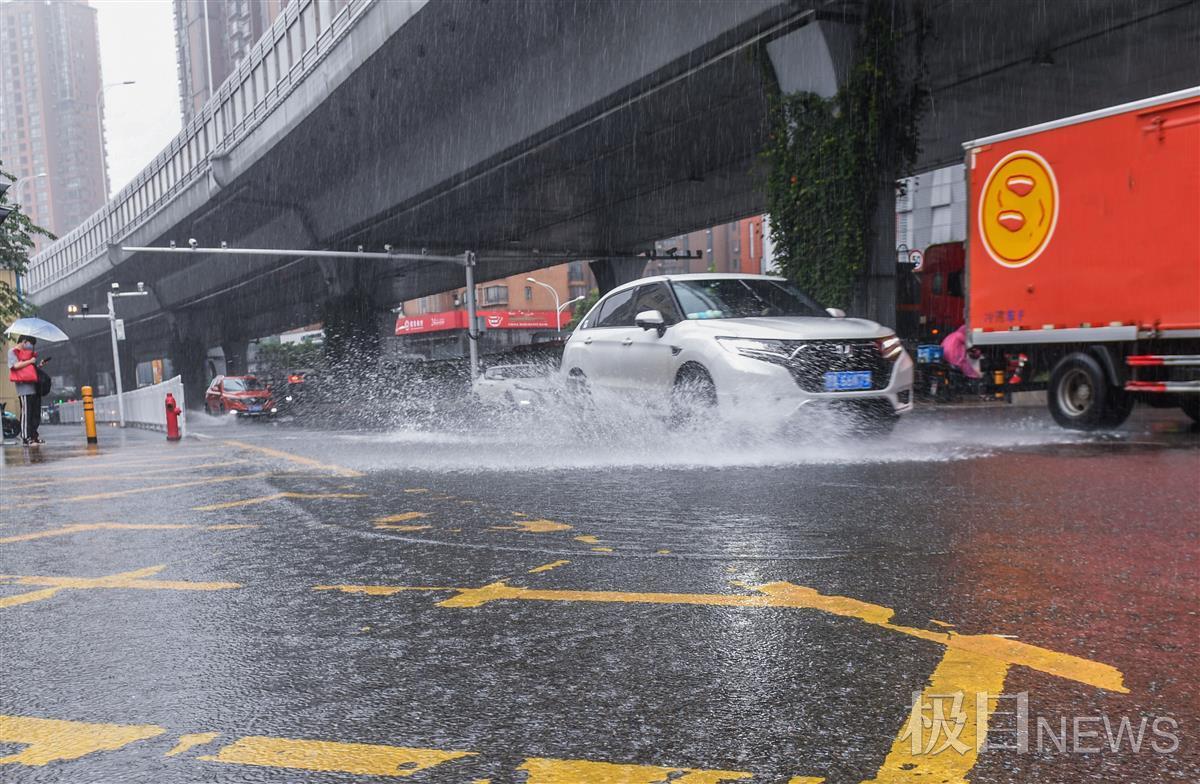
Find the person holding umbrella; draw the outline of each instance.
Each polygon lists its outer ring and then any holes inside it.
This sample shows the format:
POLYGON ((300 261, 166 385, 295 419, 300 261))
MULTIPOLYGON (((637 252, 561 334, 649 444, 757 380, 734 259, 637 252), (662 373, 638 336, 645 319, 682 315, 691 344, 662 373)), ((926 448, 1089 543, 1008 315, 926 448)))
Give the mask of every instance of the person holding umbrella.
POLYGON ((36 339, 30 336, 21 335, 17 337, 17 345, 8 351, 8 365, 10 372, 10 379, 15 385, 20 401, 21 437, 24 445, 39 445, 44 443, 39 434, 41 411, 41 397, 39 390, 38 366, 44 365, 45 360, 39 361, 35 350, 36 339))
POLYGON ((15 385, 20 401, 21 437, 24 445, 39 445, 44 443, 39 434, 41 414, 41 389, 43 382, 40 369, 49 358, 39 360, 35 348, 38 336, 54 341, 67 340, 68 336, 53 324, 37 318, 23 318, 13 323, 5 332, 16 335, 16 345, 8 351, 8 363, 10 379, 15 385))

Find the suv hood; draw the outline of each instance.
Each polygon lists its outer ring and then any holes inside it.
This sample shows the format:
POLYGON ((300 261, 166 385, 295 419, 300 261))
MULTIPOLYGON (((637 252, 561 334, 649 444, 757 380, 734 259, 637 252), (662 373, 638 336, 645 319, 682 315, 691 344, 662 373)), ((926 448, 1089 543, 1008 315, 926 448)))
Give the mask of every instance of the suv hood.
POLYGON ((717 336, 788 340, 840 340, 871 339, 891 335, 893 331, 867 319, 820 317, 755 317, 736 319, 697 319, 680 322, 697 331, 717 336))

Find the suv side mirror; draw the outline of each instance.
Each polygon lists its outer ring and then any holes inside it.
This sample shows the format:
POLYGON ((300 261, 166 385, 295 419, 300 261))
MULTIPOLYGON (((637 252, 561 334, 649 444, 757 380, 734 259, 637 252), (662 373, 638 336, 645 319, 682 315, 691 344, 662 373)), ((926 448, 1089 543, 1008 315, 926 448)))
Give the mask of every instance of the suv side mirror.
POLYGON ((666 328, 665 319, 659 310, 647 310, 636 315, 635 322, 636 326, 641 327, 643 330, 656 329, 660 336, 665 332, 666 328))
POLYGON ((837 308, 829 307, 831 308, 826 308, 826 312, 833 318, 845 318, 846 314, 844 310, 837 308))

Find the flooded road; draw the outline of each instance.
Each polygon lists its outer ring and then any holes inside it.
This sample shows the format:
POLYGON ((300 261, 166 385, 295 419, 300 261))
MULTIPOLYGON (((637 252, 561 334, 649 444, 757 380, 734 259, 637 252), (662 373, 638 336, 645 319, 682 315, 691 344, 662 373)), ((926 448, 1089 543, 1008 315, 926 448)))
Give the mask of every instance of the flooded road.
POLYGON ((325 432, 190 418, 195 437, 169 446, 153 433, 102 431, 100 454, 87 454, 73 428, 46 428, 41 462, 6 446, 0 556, 0 659, 0 763, 5 781, 388 781, 556 784, 580 782, 1078 782, 1195 780, 1200 773, 1196 666, 1200 441, 1181 418, 1143 415, 1113 435, 1081 435, 1057 430, 1039 410, 943 410, 906 420, 891 437, 864 442, 825 432, 762 438, 743 432, 674 434, 637 421, 566 428, 530 419, 460 431, 325 432))

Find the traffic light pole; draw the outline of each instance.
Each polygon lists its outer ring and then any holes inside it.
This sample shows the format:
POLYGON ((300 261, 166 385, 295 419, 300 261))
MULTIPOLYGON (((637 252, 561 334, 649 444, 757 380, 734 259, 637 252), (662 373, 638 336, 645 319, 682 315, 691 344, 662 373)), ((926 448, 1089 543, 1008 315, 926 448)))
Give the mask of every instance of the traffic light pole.
POLYGON ((107 315, 94 315, 79 311, 78 307, 73 305, 68 307, 68 319, 107 319, 109 323, 114 371, 114 377, 118 407, 119 426, 125 427, 125 409, 123 395, 123 383, 121 375, 117 321, 115 310, 115 297, 146 296, 149 292, 141 289, 141 283, 137 292, 122 292, 118 290, 117 284, 113 284, 113 288, 107 294, 107 315))

